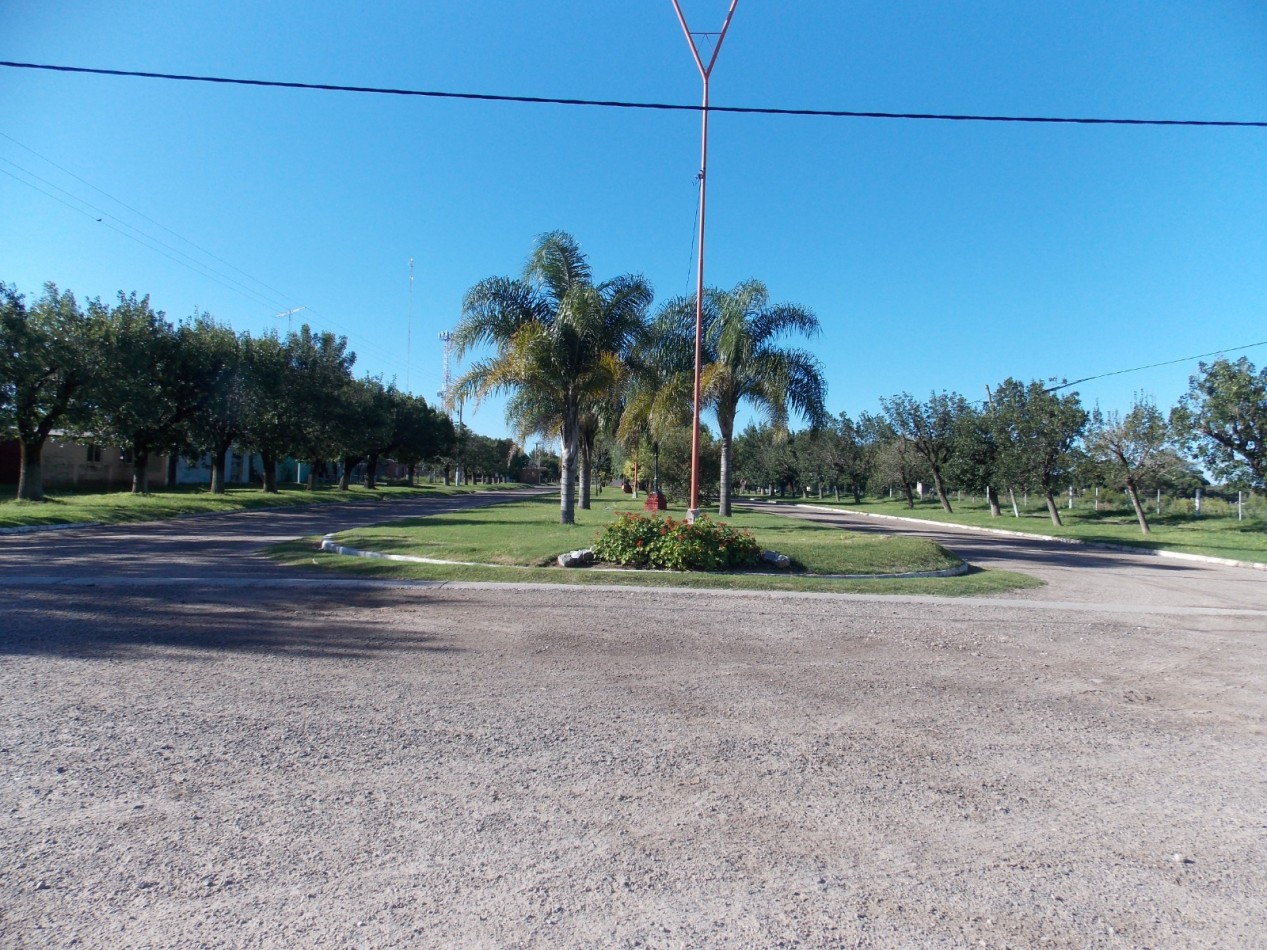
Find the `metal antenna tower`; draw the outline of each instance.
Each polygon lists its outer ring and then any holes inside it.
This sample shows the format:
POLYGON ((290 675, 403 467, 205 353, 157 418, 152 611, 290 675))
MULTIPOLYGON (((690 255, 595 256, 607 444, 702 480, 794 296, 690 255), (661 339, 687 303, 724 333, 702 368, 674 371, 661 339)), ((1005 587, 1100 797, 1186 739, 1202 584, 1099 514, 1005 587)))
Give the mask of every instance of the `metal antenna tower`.
POLYGON ((406 377, 406 392, 410 392, 410 370, 413 304, 414 270, 414 260, 411 256, 409 260, 409 301, 407 325, 406 377))
POLYGON ((304 306, 300 306, 275 314, 275 317, 279 319, 285 317, 287 321, 287 336, 289 337, 292 331, 292 325, 293 315, 303 310, 308 309, 304 306))
POLYGON ((701 155, 699 177, 699 226, 696 307, 694 389, 691 453, 691 481, 688 520, 694 521, 699 515, 699 447, 701 392, 702 333, 702 317, 704 286, 704 269, 707 153, 709 108, 709 80, 736 7, 738 0, 731 0, 721 31, 717 34, 694 34, 690 31, 678 0, 673 0, 675 10, 703 82, 701 155), (701 56, 697 36, 710 41, 715 40, 706 66, 701 56))
POLYGON ((444 346, 443 352, 442 389, 438 394, 445 412, 452 418, 453 412, 453 386, 451 372, 452 332, 444 331, 438 335, 444 346))

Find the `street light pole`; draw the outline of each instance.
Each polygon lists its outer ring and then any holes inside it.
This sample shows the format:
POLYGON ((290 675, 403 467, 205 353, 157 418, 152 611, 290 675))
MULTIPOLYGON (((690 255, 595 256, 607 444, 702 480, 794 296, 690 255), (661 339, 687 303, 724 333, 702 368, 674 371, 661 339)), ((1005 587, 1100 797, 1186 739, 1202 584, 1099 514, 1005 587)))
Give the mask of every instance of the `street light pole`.
POLYGON ((736 7, 738 0, 731 0, 722 29, 706 66, 703 61, 693 35, 690 31, 678 0, 672 0, 677 15, 703 82, 701 149, 699 180, 699 219, 694 372, 694 396, 692 422, 690 499, 687 516, 689 521, 695 521, 699 514, 699 452, 702 358, 702 324, 703 314, 706 189, 709 100, 709 80, 736 7))

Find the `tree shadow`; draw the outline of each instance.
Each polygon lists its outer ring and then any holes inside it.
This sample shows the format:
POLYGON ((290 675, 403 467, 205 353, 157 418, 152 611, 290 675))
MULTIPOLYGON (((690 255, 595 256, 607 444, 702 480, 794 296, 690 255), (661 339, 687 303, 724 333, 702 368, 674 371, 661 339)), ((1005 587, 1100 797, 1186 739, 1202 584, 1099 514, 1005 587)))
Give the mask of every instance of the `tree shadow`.
POLYGON ((204 587, 192 585, 155 588, 83 587, 46 587, 4 595, 4 626, 0 633, 0 657, 46 655, 83 659, 141 658, 158 655, 206 662, 228 653, 334 660, 362 659, 389 653, 446 654, 464 651, 451 638, 427 630, 426 611, 443 601, 434 590, 421 597, 415 592, 388 589, 346 590, 204 587), (405 619, 409 613, 422 616, 412 623, 405 619))

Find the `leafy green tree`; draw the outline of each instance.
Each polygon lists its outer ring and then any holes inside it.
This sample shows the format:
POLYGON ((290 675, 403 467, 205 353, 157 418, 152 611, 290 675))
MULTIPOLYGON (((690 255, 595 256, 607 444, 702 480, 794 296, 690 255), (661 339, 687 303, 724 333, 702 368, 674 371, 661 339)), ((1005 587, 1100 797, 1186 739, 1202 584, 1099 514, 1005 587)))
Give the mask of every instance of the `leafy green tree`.
POLYGON ((1001 515, 998 490, 1000 486, 999 450, 989 413, 978 410, 970 404, 966 404, 956 416, 953 437, 954 445, 944 471, 947 478, 960 487, 983 489, 992 518, 1001 515))
MULTIPOLYGON (((732 455, 735 419, 741 402, 757 408, 774 427, 785 430, 790 408, 815 425, 824 420, 826 387, 819 362, 809 351, 781 346, 781 338, 790 333, 814 336, 821 330, 817 318, 809 309, 793 304, 770 305, 768 291, 760 281, 748 280, 727 291, 713 289, 706 291, 703 307, 701 388, 703 402, 714 410, 719 429, 720 463, 719 513, 724 517, 731 515, 732 455)), ((696 308, 693 296, 669 301, 656 323, 672 334, 677 351, 694 345, 696 308)))
POLYGON ((396 392, 393 411, 392 451, 399 462, 407 467, 407 483, 413 486, 418 465, 440 457, 452 451, 454 436, 454 428, 447 415, 434 409, 421 397, 396 392))
POLYGON ((841 412, 827 431, 829 436, 826 441, 825 460, 833 475, 834 484, 844 488, 853 497, 855 504, 860 504, 865 496, 870 478, 870 466, 865 442, 862 436, 861 427, 850 418, 847 413, 841 412))
POLYGON ((376 488, 376 471, 379 458, 391 449, 394 421, 394 387, 390 390, 383 385, 380 379, 367 376, 361 379, 350 379, 345 382, 335 410, 334 437, 339 447, 341 469, 338 487, 341 492, 349 490, 352 469, 365 461, 364 487, 372 490, 376 488))
POLYGON ((560 441, 562 464, 560 522, 574 524, 581 415, 619 384, 622 359, 645 328, 646 311, 652 297, 645 279, 626 274, 595 286, 588 263, 575 239, 562 231, 541 236, 521 279, 489 278, 469 290, 454 338, 459 356, 477 346, 492 345, 494 355, 475 362, 459 382, 459 391, 480 398, 498 392, 514 395, 520 406, 530 408, 536 417, 558 420, 554 431, 560 441))
MULTIPOLYGON (((663 433, 659 442, 659 480, 663 491, 670 497, 684 498, 689 496, 691 469, 691 427, 681 427, 663 433)), ((720 457, 719 448, 708 427, 701 426, 699 449, 700 485, 717 485, 720 457)), ((649 463, 646 470, 650 472, 651 468, 649 463)))
POLYGON ((274 331, 258 338, 245 334, 240 338, 240 352, 243 381, 239 442, 245 448, 260 454, 263 467, 262 490, 266 493, 277 493, 277 462, 295 446, 300 415, 299 406, 300 400, 295 394, 297 382, 294 377, 288 348, 274 331))
POLYGON ((1137 397, 1134 405, 1125 417, 1115 411, 1103 414, 1098 407, 1092 412, 1085 441, 1088 452, 1096 460, 1111 466, 1124 486, 1143 534, 1150 534, 1150 528, 1140 495, 1141 483, 1162 460, 1161 452, 1169 441, 1170 430, 1166 419, 1152 402, 1137 397))
POLYGON ((20 444, 20 471, 17 498, 30 501, 43 501, 42 450, 50 434, 59 427, 78 429, 86 420, 90 407, 85 390, 98 376, 96 351, 89 345, 91 317, 81 309, 71 292, 62 292, 52 283, 45 284, 43 296, 29 309, 15 287, 0 283, 0 422, 5 432, 15 434, 20 444))
POLYGON ((896 431, 886 417, 864 414, 862 420, 867 440, 873 446, 875 478, 887 485, 900 487, 908 508, 913 509, 915 505, 914 487, 928 476, 927 460, 911 440, 903 436, 896 431))
POLYGON ((1076 392, 1060 396, 1037 380, 1027 384, 1008 378, 993 393, 990 422, 999 451, 998 464, 1000 473, 1009 486, 1033 489, 1043 494, 1053 525, 1063 524, 1053 494, 1073 467, 1076 459, 1074 448, 1086 425, 1088 417, 1076 392))
POLYGON ((675 331, 679 324, 676 313, 661 311, 625 360, 625 385, 619 395, 615 441, 639 462, 644 455, 650 457, 652 477, 648 482, 649 490, 663 490, 655 476, 661 443, 667 435, 690 425, 693 394, 694 340, 687 341, 675 331), (643 453, 644 441, 648 451, 643 453))
POLYGON ((942 508, 950 514, 952 509, 945 487, 944 470, 952 459, 956 443, 956 420, 968 410, 966 401, 961 395, 943 392, 932 394, 927 402, 919 402, 906 392, 881 401, 887 420, 898 435, 910 442, 925 460, 932 477, 935 491, 942 508))
POLYGON ((93 387, 94 401, 91 429, 94 436, 128 450, 133 462, 133 494, 148 493, 148 462, 155 453, 177 451, 184 445, 185 425, 198 411, 205 397, 206 378, 200 371, 198 348, 189 342, 194 333, 191 324, 179 330, 150 306, 149 297, 119 293, 116 304, 107 310, 98 300, 88 304, 97 332, 92 341, 101 354, 102 366, 93 387))
POLYGON ((200 455, 209 453, 211 460, 210 491, 214 494, 224 494, 227 453, 233 444, 240 441, 244 433, 249 380, 244 352, 247 344, 228 325, 218 323, 207 314, 199 314, 179 328, 179 340, 185 362, 199 382, 200 396, 186 420, 184 437, 187 451, 200 455))
POLYGON ((749 423, 734 440, 732 449, 734 480, 750 489, 757 487, 766 488, 772 496, 776 491, 781 494, 786 486, 794 481, 796 473, 787 433, 776 429, 768 423, 760 424, 749 423))
POLYGON ((1189 389, 1172 415, 1171 423, 1189 451, 1194 453, 1216 477, 1231 483, 1256 488, 1267 487, 1267 366, 1258 372, 1246 357, 1235 360, 1220 359, 1211 364, 1199 363, 1199 373, 1189 378, 1189 389))
POLYGON ((317 472, 327 460, 335 459, 341 454, 346 418, 343 406, 352 378, 351 373, 356 357, 347 350, 347 339, 328 332, 314 333, 307 324, 288 336, 285 346, 287 359, 286 386, 277 396, 286 402, 283 414, 286 424, 283 430, 287 436, 286 453, 309 464, 308 488, 315 488, 317 472))

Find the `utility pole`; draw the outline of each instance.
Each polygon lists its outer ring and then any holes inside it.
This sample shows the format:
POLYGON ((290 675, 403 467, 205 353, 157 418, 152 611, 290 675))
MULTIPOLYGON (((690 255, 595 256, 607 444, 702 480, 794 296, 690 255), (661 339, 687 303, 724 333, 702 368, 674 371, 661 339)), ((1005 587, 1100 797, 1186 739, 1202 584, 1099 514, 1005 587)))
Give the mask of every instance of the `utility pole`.
POLYGON ((413 298, 414 276, 414 260, 411 256, 409 260, 409 303, 408 307, 407 330, 406 373, 406 392, 411 392, 410 381, 411 337, 412 331, 413 298))
POLYGON ((704 284, 706 185, 709 103, 709 80, 736 7, 738 0, 731 0, 720 34, 698 34, 702 36, 716 36, 716 42, 707 64, 703 62, 694 34, 690 31, 678 0, 673 0, 675 10, 703 82, 701 153, 699 177, 699 228, 697 274, 694 383, 691 454, 691 481, 688 520, 694 522, 699 514, 699 445, 701 400, 702 316, 704 284))

